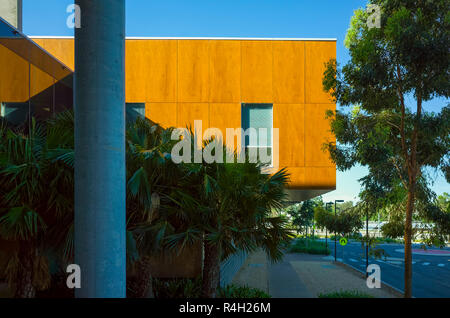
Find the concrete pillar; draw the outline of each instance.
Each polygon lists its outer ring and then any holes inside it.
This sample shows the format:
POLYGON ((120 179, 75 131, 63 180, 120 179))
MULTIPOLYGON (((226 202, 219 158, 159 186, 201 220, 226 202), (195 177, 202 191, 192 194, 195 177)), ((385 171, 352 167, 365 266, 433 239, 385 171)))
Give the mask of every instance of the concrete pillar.
POLYGON ((1 17, 12 25, 19 30, 22 31, 22 0, 0 0, 0 17, 1 17))
POLYGON ((74 89, 75 125, 75 263, 81 267, 81 288, 76 290, 76 297, 108 297, 120 298, 126 296, 126 205, 125 135, 125 0, 76 0, 75 4, 79 5, 81 12, 81 28, 75 28, 75 66, 74 89))

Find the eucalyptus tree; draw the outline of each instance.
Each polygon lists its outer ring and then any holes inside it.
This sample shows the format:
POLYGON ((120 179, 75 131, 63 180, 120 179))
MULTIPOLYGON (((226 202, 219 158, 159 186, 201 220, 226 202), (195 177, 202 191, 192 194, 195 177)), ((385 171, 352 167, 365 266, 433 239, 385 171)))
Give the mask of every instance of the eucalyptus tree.
MULTIPOLYGON (((413 216, 419 202, 430 202, 427 171, 431 169, 441 169, 449 182, 450 178, 450 161, 449 157, 450 141, 450 107, 444 104, 439 114, 424 110, 424 102, 437 97, 448 98, 450 94, 450 15, 450 2, 443 0, 430 1, 390 0, 370 0, 370 4, 377 5, 381 8, 380 27, 373 27, 367 23, 370 15, 364 9, 357 10, 352 18, 345 42, 350 54, 350 61, 342 68, 334 61, 330 61, 324 75, 324 87, 342 107, 354 105, 353 111, 328 112, 338 144, 330 142, 327 146, 333 159, 342 171, 358 164, 369 167, 369 175, 362 180, 364 188, 389 193, 400 185, 406 191, 404 233, 405 245, 405 297, 412 297, 412 258, 411 249, 413 216)), ((439 211, 429 206, 423 209, 435 220, 441 219, 439 211)))
POLYGON ((351 234, 357 231, 362 228, 362 214, 358 206, 353 207, 345 210, 336 215, 328 211, 322 206, 317 206, 314 210, 314 217, 316 221, 316 225, 320 228, 325 228, 331 233, 336 233, 340 234, 344 236, 351 234))

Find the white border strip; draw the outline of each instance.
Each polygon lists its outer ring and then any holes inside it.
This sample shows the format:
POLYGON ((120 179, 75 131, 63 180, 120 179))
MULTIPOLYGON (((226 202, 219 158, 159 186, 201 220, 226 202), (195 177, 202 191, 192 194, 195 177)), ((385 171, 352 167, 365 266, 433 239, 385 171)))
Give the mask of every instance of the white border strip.
MULTIPOLYGON (((126 37, 126 39, 131 40, 236 40, 265 41, 337 41, 337 38, 258 38, 236 37, 126 37)), ((75 36, 29 36, 29 38, 44 39, 73 39, 75 36)))

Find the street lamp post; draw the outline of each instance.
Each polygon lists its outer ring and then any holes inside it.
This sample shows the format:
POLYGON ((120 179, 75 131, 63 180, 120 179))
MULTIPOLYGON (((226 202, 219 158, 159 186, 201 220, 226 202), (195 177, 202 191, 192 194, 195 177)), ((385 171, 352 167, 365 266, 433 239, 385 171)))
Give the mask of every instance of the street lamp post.
MULTIPOLYGON (((329 207, 328 209, 329 204, 330 206, 334 203, 332 202, 327 202, 326 205, 326 211, 329 212, 329 207)), ((326 248, 328 247, 327 242, 327 238, 328 238, 327 236, 328 232, 327 232, 328 230, 326 226, 326 248)))
POLYGON ((366 277, 368 277, 368 271, 367 273, 368 263, 368 245, 369 241, 368 230, 368 222, 369 216, 368 207, 366 204, 366 277))
MULTIPOLYGON (((334 255, 335 257, 335 261, 337 261, 337 237, 336 228, 334 233, 335 237, 334 240, 335 246, 334 255)), ((342 202, 344 202, 344 200, 335 200, 334 205, 334 210, 335 220, 336 218, 336 204, 342 202)))

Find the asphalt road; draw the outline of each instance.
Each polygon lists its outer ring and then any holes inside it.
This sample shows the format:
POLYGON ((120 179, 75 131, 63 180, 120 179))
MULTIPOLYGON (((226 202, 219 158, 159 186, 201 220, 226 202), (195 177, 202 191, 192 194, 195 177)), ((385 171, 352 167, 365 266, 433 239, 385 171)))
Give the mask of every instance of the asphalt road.
MULTIPOLYGON (((423 298, 434 297, 443 298, 441 297, 450 298, 450 255, 419 255, 413 253, 413 296, 423 298)), ((404 259, 403 246, 399 244, 380 244, 376 247, 383 248, 387 255, 386 259, 379 259, 369 258, 369 264, 378 264, 381 269, 381 280, 402 292, 404 289, 404 259)), ((337 241, 337 260, 347 264, 365 273, 366 267, 365 248, 363 248, 360 242, 350 242, 345 246, 341 246, 337 241)), ((334 259, 334 241, 328 240, 328 246, 332 252, 331 255, 334 259)), ((420 245, 413 245, 413 248, 420 248, 420 245)), ((450 247, 444 250, 450 251, 450 247)))

